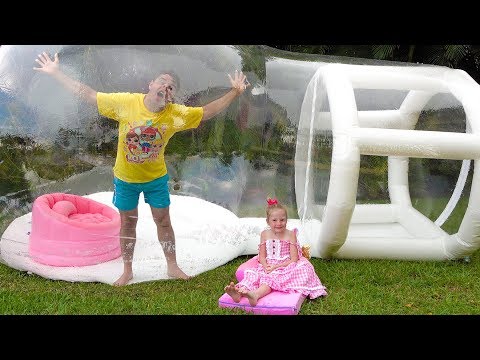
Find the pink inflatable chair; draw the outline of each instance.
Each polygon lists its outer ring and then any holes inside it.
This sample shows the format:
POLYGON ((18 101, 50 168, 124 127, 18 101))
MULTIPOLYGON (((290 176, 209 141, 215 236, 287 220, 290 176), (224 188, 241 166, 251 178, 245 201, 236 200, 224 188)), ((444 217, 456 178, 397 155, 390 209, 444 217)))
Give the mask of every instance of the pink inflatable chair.
MULTIPOLYGON (((300 293, 287 293, 276 291, 272 291, 272 292, 260 299, 254 307, 249 304, 248 299, 242 297, 239 303, 234 302, 232 298, 228 294, 224 293, 219 299, 218 303, 221 308, 238 308, 255 314, 272 315, 297 315, 306 296, 300 293)), ((236 272, 236 277, 239 282, 244 278, 244 271, 249 268, 255 268, 258 264, 258 256, 253 257, 239 266, 236 272)))
POLYGON ((33 203, 31 228, 29 244, 29 254, 32 259, 40 263, 53 266, 82 266, 93 265, 115 259, 121 255, 119 239, 120 229, 120 216, 116 210, 106 205, 84 197, 70 194, 58 193, 41 195, 33 203))

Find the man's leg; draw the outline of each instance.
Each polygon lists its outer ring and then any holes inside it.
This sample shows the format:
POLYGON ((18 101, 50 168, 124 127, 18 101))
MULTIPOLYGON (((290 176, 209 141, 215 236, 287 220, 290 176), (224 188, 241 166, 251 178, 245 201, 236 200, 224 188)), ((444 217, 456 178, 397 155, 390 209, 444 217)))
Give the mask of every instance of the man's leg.
POLYGON ((133 277, 133 270, 132 266, 133 260, 134 249, 136 241, 136 228, 138 217, 138 208, 128 211, 119 211, 121 220, 120 239, 121 250, 124 266, 123 274, 115 281, 113 285, 118 286, 126 285, 133 277))
POLYGON ((175 237, 169 214, 169 207, 161 208, 155 208, 151 206, 152 215, 157 228, 157 236, 167 261, 167 273, 169 277, 184 279, 188 279, 191 278, 179 268, 176 258, 175 237))

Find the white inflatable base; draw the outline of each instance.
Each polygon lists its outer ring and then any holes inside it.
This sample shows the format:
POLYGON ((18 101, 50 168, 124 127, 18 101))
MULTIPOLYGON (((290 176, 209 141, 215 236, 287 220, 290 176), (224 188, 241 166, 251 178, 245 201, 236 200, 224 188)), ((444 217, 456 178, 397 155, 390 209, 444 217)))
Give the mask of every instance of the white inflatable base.
MULTIPOLYGON (((177 261, 181 269, 189 275, 194 276, 220 266, 245 253, 248 238, 241 234, 241 221, 236 215, 220 206, 195 197, 171 195, 170 215, 176 238, 177 261)), ((28 252, 29 233, 31 228, 31 212, 14 220, 5 231, 0 240, 0 261, 9 266, 18 270, 30 272, 49 279, 77 282, 98 282, 112 284, 122 274, 123 264, 121 257, 107 262, 91 266, 77 267, 55 267, 37 263, 30 258, 28 252)), ((135 248, 133 265, 134 277, 129 283, 168 279, 166 261, 156 234, 156 229, 149 207, 141 196, 139 206, 139 217, 137 227, 137 240, 135 248)), ((85 196, 113 207, 112 202, 112 192, 102 192, 85 196)), ((256 232, 254 241, 258 244, 259 234, 256 232)))

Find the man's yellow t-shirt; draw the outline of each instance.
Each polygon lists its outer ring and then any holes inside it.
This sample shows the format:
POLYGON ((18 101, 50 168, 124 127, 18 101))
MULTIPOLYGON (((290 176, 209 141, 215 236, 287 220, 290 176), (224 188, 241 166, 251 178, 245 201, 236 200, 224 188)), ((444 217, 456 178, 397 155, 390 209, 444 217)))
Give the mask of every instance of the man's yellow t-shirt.
POLYGON ((121 180, 132 183, 142 183, 151 181, 168 173, 164 157, 165 148, 170 138, 177 132, 198 127, 203 116, 203 107, 189 107, 182 105, 168 103, 161 112, 157 113, 150 112, 145 106, 143 101, 145 94, 137 93, 105 93, 97 92, 97 104, 100 115, 110 118, 119 122, 119 131, 117 155, 115 165, 113 169, 115 176, 121 180))

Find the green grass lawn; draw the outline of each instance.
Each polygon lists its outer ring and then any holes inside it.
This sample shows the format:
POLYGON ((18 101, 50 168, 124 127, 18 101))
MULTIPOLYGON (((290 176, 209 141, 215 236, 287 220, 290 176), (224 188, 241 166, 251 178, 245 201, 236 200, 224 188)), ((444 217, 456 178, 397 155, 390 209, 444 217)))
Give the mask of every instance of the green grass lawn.
MULTIPOLYGON (((333 260, 311 259, 317 273, 330 293, 327 297, 304 301, 299 315, 371 314, 480 314, 480 283, 477 278, 480 271, 480 257, 477 251, 468 262, 461 261, 430 262, 378 260, 333 260)), ((222 295, 224 285, 233 280, 236 269, 248 257, 239 257, 223 266, 201 274, 188 281, 174 280, 163 280, 134 284, 119 288, 107 284, 58 281, 43 278, 0 265, 0 314, 169 314, 201 315, 206 314, 240 314, 244 313, 218 307, 218 298, 222 295)))
MULTIPOLYGON (((478 250, 466 261, 405 261, 383 260, 326 260, 315 258, 311 259, 316 271, 329 293, 327 297, 304 301, 299 315, 345 315, 350 314, 387 315, 406 314, 413 315, 480 314, 480 256, 478 250)), ((200 315, 245 314, 244 312, 218 308, 218 299, 223 293, 224 286, 231 281, 235 281, 234 275, 238 266, 251 256, 242 256, 231 261, 225 265, 199 275, 188 281, 176 280, 161 280, 134 284, 119 288, 107 284, 58 281, 46 279, 33 274, 28 274, 0 264, 0 314, 78 314, 82 315, 95 314, 144 315, 173 314, 200 315)), ((456 232, 467 203, 462 203, 458 214, 442 227, 449 233, 456 232)))

